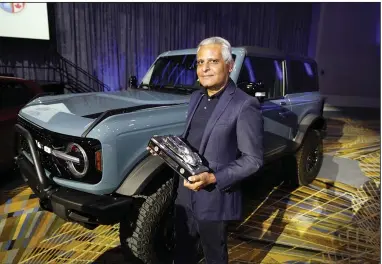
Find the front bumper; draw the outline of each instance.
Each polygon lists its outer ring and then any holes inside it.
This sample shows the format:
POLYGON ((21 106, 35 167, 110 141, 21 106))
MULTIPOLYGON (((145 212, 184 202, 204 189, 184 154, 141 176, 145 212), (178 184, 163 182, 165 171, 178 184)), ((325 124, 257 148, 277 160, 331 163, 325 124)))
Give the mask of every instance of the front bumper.
POLYGON ((27 140, 32 157, 33 163, 21 153, 16 157, 16 163, 24 180, 40 199, 40 204, 43 209, 54 213, 60 217, 68 221, 72 221, 91 226, 102 224, 108 225, 118 223, 127 214, 133 199, 132 197, 104 195, 97 195, 78 191, 59 186, 53 182, 46 176, 39 159, 39 155, 32 137, 28 130, 17 124, 15 127, 17 133, 24 137, 27 140))

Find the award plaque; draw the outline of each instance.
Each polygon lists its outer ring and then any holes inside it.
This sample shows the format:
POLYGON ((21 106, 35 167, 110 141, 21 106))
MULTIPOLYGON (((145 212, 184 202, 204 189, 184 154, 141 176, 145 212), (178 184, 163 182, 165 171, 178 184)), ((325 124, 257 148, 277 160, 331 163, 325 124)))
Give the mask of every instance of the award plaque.
POLYGON ((168 135, 170 136, 154 136, 149 140, 148 146, 173 169, 181 176, 187 180, 188 180, 188 177, 194 175, 209 171, 209 168, 203 164, 202 160, 198 153, 194 152, 180 137, 176 136, 168 135))

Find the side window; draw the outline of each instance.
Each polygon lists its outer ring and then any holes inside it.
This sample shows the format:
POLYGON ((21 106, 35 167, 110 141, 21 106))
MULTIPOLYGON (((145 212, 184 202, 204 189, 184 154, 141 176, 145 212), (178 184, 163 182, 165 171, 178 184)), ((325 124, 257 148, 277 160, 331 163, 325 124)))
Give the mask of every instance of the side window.
POLYGON ((298 93, 307 92, 318 91, 317 73, 317 69, 316 64, 309 62, 300 61, 296 60, 292 60, 289 62, 288 73, 289 77, 288 86, 288 93, 298 93))
POLYGON ((261 82, 264 86, 264 88, 267 93, 267 99, 276 98, 282 96, 283 90, 283 79, 282 60, 278 59, 258 57, 252 57, 248 56, 245 59, 240 72, 237 83, 237 86, 245 91, 245 88, 248 82, 255 83, 261 82))
POLYGON ((8 81, 4 81, 0 82, 0 109, 3 109, 15 107, 26 104, 32 97, 32 93, 28 87, 21 83, 14 82, 8 81))

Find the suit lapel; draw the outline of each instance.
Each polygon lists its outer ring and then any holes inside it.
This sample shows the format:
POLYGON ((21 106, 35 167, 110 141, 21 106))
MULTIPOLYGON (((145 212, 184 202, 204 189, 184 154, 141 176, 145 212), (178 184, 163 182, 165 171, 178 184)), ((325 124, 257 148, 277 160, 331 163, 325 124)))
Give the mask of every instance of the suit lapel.
POLYGON ((231 81, 228 86, 224 89, 228 90, 224 91, 208 121, 204 131, 199 149, 199 154, 203 154, 209 138, 211 134, 213 128, 220 117, 221 116, 231 100, 235 91, 236 87, 231 81))
POLYGON ((201 94, 198 94, 196 99, 192 101, 196 102, 192 104, 189 108, 190 112, 187 117, 186 126, 183 134, 182 137, 185 138, 187 134, 191 121, 198 106, 203 96, 203 93, 199 93, 201 94))

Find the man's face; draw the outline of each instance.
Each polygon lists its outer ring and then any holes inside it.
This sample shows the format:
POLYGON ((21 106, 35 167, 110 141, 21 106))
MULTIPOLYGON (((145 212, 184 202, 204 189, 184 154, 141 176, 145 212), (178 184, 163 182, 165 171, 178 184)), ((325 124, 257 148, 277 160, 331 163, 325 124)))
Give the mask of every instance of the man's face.
POLYGON ((232 64, 227 64, 222 57, 221 46, 220 44, 211 44, 209 45, 201 46, 197 54, 197 74, 201 85, 207 89, 216 90, 221 88, 225 85, 229 78, 229 74, 232 70, 232 64))

